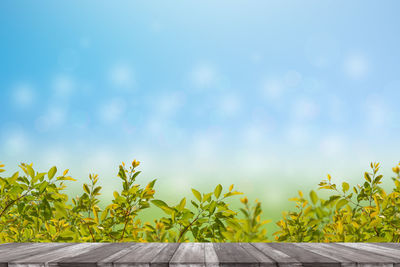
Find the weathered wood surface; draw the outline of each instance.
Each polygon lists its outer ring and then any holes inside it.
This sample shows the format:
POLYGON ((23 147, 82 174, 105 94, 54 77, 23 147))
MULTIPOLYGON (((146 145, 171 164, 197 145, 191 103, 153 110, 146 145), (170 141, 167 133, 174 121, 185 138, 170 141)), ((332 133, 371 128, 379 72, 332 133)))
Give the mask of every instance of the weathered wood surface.
POLYGON ((388 267, 396 266, 400 267, 400 244, 390 243, 179 243, 36 243, 8 243, 0 245, 0 267, 54 267, 58 266, 67 267, 87 267, 91 266, 112 267, 124 267, 137 266, 144 267, 191 266, 195 267, 206 266, 275 266, 279 267, 304 266, 316 266, 320 267, 329 266, 361 266, 366 267, 375 266, 388 267))

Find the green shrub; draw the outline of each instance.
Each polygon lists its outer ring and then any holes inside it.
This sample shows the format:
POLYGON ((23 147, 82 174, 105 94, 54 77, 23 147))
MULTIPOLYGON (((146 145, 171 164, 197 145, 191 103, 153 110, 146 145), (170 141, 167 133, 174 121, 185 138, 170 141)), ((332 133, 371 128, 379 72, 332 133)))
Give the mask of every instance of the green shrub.
MULTIPOLYGON (((99 175, 89 174, 90 184, 83 184, 83 194, 72 199, 72 204, 67 204, 68 196, 62 192, 66 188, 65 181, 77 181, 65 170, 61 176, 56 176, 57 168, 53 166, 48 172, 36 173, 31 165, 23 163, 19 166, 25 175, 15 173, 10 177, 0 177, 0 242, 185 242, 189 241, 202 242, 269 242, 264 225, 270 221, 261 221, 262 210, 261 203, 257 201, 251 206, 246 196, 240 199, 243 206, 239 209, 239 213, 230 209, 227 199, 243 193, 233 190, 233 184, 226 191, 218 184, 212 192, 204 193, 192 189, 194 199, 189 202, 184 198, 173 206, 160 199, 154 199, 155 191, 155 179, 143 187, 135 183, 140 171, 136 171, 139 164, 135 159, 128 169, 123 162, 119 167, 118 175, 122 183, 122 191, 113 193, 113 201, 102 210, 98 205, 101 187, 97 185, 99 175), (153 221, 142 223, 138 216, 143 210, 153 206, 161 209, 166 215, 153 221)), ((378 174, 380 163, 371 163, 372 172, 365 172, 363 184, 351 186, 345 181, 340 187, 333 183, 330 175, 319 184, 319 189, 328 190, 332 193, 326 199, 319 197, 314 190, 310 190, 308 200, 300 190, 299 196, 291 199, 296 204, 295 211, 284 212, 281 220, 277 222, 279 230, 273 234, 275 241, 286 242, 400 242, 400 163, 392 169, 396 176, 392 178, 394 185, 392 192, 388 193, 380 186, 383 176, 378 174)), ((0 165, 0 173, 4 171, 4 165, 0 165)))
POLYGON ((332 192, 328 199, 319 198, 315 191, 311 190, 309 194, 310 201, 306 200, 302 192, 299 190, 299 197, 290 199, 296 203, 296 211, 287 212, 283 214, 283 219, 276 223, 281 229, 274 234, 276 241, 299 242, 400 242, 400 163, 392 169, 396 176, 391 179, 394 181, 394 188, 388 195, 380 186, 383 176, 378 174, 379 168, 379 163, 371 163, 372 172, 364 172, 364 183, 352 187, 346 182, 342 183, 341 189, 333 183, 330 175, 319 184, 319 189, 326 189, 332 192))
POLYGON ((151 181, 145 188, 135 183, 137 176, 141 173, 135 169, 140 165, 138 161, 134 160, 128 169, 123 162, 119 167, 118 177, 122 180, 122 192, 114 191, 112 203, 101 210, 98 204, 101 187, 96 185, 98 181, 98 175, 94 174, 89 175, 90 184, 83 184, 83 194, 72 199, 72 204, 67 204, 68 196, 61 192, 66 188, 64 181, 77 181, 68 175, 68 170, 64 171, 62 175, 56 177, 57 168, 53 167, 47 172, 40 173, 33 170, 32 165, 23 164, 19 166, 26 176, 20 176, 18 172, 14 173, 11 177, 0 177, 0 242, 136 242, 183 242, 187 241, 206 242, 225 242, 242 240, 251 241, 265 240, 265 230, 259 231, 265 222, 260 222, 261 206, 257 203, 255 210, 252 214, 247 202, 242 210, 247 216, 245 220, 238 218, 237 213, 231 210, 225 200, 242 192, 234 191, 232 184, 227 192, 223 192, 222 186, 218 184, 213 192, 203 194, 192 188, 195 199, 190 202, 191 208, 187 207, 186 198, 183 198, 176 206, 169 206, 166 202, 154 198, 155 191, 154 187, 156 180, 151 181), (155 220, 154 223, 142 223, 138 216, 143 209, 150 208, 151 204, 165 211, 166 216, 155 220))

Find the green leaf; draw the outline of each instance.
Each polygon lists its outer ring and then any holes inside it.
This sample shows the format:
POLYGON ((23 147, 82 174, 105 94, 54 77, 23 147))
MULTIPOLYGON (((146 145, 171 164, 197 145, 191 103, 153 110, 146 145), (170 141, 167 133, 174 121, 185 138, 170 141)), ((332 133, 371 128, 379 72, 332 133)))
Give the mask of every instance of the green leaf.
POLYGON ((33 184, 37 182, 38 180, 42 180, 42 179, 46 173, 38 173, 33 179, 32 177, 31 183, 33 184))
POLYGON ((342 188, 344 193, 348 191, 349 189, 349 184, 347 182, 343 182, 342 184, 342 188))
POLYGON ((216 208, 216 204, 218 204, 214 201, 212 201, 209 206, 208 211, 209 209, 210 214, 213 214, 216 208))
POLYGON ((102 187, 100 186, 96 187, 93 191, 93 195, 100 195, 98 192, 100 191, 102 187))
POLYGON ((169 208, 169 207, 164 201, 160 200, 156 200, 158 199, 154 200, 151 200, 151 204, 152 203, 158 207, 161 208, 169 208))
POLYGON ((198 191, 192 188, 193 189, 191 189, 194 196, 201 202, 202 198, 201 193, 198 191))
POLYGON ((215 197, 218 199, 220 195, 222 190, 222 186, 219 184, 218 184, 215 189, 214 192, 215 197))
POLYGON ((103 210, 102 214, 101 212, 100 220, 103 221, 105 220, 108 214, 108 208, 104 209, 106 210, 103 210))
MULTIPOLYGON (((12 175, 11 180, 13 183, 18 179, 19 175, 19 174, 20 173, 16 172, 12 175)), ((29 182, 28 183, 29 185, 29 182)))
POLYGON ((365 241, 368 242, 373 243, 378 242, 376 243, 383 242, 392 242, 383 237, 381 237, 375 236, 371 238, 365 241))
POLYGON ((192 205, 196 207, 197 209, 199 207, 197 203, 192 200, 191 201, 192 205))
POLYGON ((365 172, 364 176, 365 180, 366 180, 370 183, 371 182, 371 178, 369 174, 370 173, 365 172))
POLYGON ((41 183, 38 189, 39 189, 39 192, 40 194, 43 193, 43 192, 46 188, 48 184, 48 183, 49 182, 45 181, 41 183))
POLYGON ((89 194, 90 194, 90 190, 88 185, 87 184, 83 184, 83 188, 86 193, 89 194))
POLYGON ((310 198, 313 204, 315 205, 318 201, 318 197, 315 191, 313 190, 311 190, 310 193, 310 198))
POLYGON ((244 193, 236 191, 235 191, 233 192, 229 192, 224 194, 224 197, 234 196, 235 195, 240 195, 244 193))
POLYGON ((376 177, 373 182, 375 184, 379 184, 381 179, 383 178, 383 175, 380 175, 376 177))
POLYGON ((126 180, 126 175, 125 171, 121 165, 120 164, 118 175, 121 179, 126 180))
POLYGON ((26 167, 30 177, 33 178, 35 177, 35 174, 33 168, 28 164, 27 163, 26 167))
POLYGON ((167 214, 172 215, 174 214, 176 210, 172 208, 167 206, 168 207, 162 207, 161 209, 167 214))
POLYGON ((56 178, 58 179, 56 180, 66 180, 75 181, 77 180, 69 176, 60 176, 56 178))
POLYGON ((203 202, 204 202, 212 200, 211 199, 211 197, 213 193, 211 192, 212 193, 208 193, 203 195, 203 200, 202 198, 203 202))
POLYGON ((149 188, 153 188, 156 181, 156 179, 153 180, 148 184, 149 188))
POLYGON ((65 217, 69 216, 68 215, 65 206, 60 203, 56 202, 55 201, 54 206, 56 210, 57 211, 65 217))
POLYGON ((186 202, 186 198, 183 198, 180 202, 179 207, 178 205, 178 210, 181 211, 185 208, 186 202))
POLYGON ((336 210, 338 210, 342 207, 348 203, 349 202, 345 199, 342 199, 338 201, 336 205, 336 210))
POLYGON ((138 171, 134 173, 131 179, 132 179, 133 182, 136 178, 141 172, 142 171, 138 171))
POLYGON ((48 172, 48 177, 50 181, 54 176, 56 174, 57 170, 56 166, 53 166, 48 172))

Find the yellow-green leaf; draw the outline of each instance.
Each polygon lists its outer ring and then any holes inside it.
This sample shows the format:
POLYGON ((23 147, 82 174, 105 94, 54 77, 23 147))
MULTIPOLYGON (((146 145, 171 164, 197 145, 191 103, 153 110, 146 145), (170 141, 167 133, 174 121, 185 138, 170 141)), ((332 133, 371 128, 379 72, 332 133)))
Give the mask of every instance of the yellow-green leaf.
POLYGON ((64 180, 77 181, 77 180, 69 176, 64 176, 62 177, 58 177, 60 178, 56 180, 64 180))
POLYGON ((160 200, 156 200, 158 199, 150 201, 155 205, 160 208, 169 208, 169 207, 164 201, 160 200))
POLYGON ((87 184, 83 184, 83 188, 86 193, 89 194, 90 194, 90 190, 88 185, 87 184))
POLYGON ((98 213, 96 208, 94 205, 92 209, 94 214, 94 219, 96 223, 99 223, 98 217, 98 213))
POLYGON ((214 192, 215 197, 218 198, 219 198, 220 195, 222 190, 222 186, 219 184, 218 184, 215 189, 214 192))
POLYGON ((26 165, 26 168, 30 177, 33 178, 35 177, 34 171, 32 167, 30 165, 26 165))
POLYGON ((54 165, 48 172, 48 178, 51 180, 54 176, 57 171, 57 169, 54 165))
POLYGON ((202 198, 201 193, 195 189, 192 188, 192 192, 195 197, 201 202, 202 198))
POLYGON ((107 207, 102 213, 101 216, 101 221, 105 220, 106 216, 107 217, 109 210, 107 207))
POLYGON ((336 210, 338 210, 342 207, 348 203, 349 202, 345 199, 342 199, 338 201, 336 205, 336 210))
POLYGON ((310 193, 310 198, 313 204, 316 204, 318 201, 318 197, 315 191, 313 190, 311 190, 310 193))
POLYGON ((371 178, 369 174, 370 173, 365 172, 364 176, 365 180, 366 180, 370 183, 371 182, 371 178))
POLYGON ((342 188, 344 193, 348 191, 349 189, 349 184, 347 182, 343 182, 342 184, 342 188))
POLYGON ((183 198, 180 203, 178 209, 180 211, 181 211, 185 208, 186 202, 186 198, 183 198))

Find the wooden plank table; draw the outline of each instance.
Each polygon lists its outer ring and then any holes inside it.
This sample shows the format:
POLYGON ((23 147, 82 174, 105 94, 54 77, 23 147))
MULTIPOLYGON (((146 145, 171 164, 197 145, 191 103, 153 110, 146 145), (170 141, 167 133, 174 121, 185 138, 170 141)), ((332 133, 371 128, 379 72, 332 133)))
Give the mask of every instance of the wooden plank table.
POLYGON ((362 266, 366 267, 375 266, 400 266, 400 244, 390 243, 8 243, 0 245, 0 267, 53 267, 57 266, 80 267, 98 266, 107 267, 154 266, 158 267, 165 266, 191 266, 195 267, 206 266, 274 266, 280 267, 299 266, 362 266))

